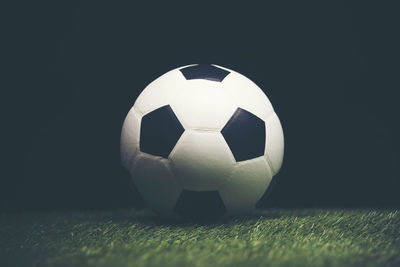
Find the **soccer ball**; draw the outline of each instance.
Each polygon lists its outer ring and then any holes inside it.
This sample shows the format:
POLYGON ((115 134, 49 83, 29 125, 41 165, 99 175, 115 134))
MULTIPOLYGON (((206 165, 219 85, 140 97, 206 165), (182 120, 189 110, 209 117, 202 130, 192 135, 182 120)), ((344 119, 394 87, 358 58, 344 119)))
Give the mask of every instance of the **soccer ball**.
POLYGON ((129 171, 136 187, 148 206, 159 214, 170 216, 192 218, 215 218, 224 215, 231 215, 247 213, 253 209, 270 184, 272 178, 279 170, 282 164, 284 145, 283 131, 279 120, 269 100, 259 87, 243 75, 223 67, 215 65, 196 64, 178 68, 168 72, 149 84, 139 96, 124 121, 121 136, 121 158, 123 166, 129 171))

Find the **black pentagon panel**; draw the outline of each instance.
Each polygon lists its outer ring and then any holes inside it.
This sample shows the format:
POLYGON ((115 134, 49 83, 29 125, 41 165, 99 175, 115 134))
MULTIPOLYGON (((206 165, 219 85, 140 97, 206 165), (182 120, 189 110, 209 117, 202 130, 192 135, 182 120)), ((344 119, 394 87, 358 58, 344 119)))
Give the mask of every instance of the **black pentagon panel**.
POLYGON ((217 191, 199 191, 183 190, 175 206, 174 211, 183 217, 187 219, 196 220, 214 220, 221 216, 227 211, 222 200, 217 191))
POLYGON ((180 69, 180 70, 187 80, 196 79, 204 79, 208 80, 221 82, 230 72, 212 65, 208 64, 199 64, 197 65, 191 66, 184 68, 180 69))
POLYGON ((265 122, 253 114, 243 109, 238 108, 221 132, 230 148, 234 156, 236 161, 242 161, 258 157, 264 155, 265 147, 265 140, 266 136, 265 129, 265 122))
POLYGON ((168 104, 151 112, 143 116, 141 123, 140 136, 140 150, 143 152, 167 158, 170 153, 180 137, 184 131, 183 127, 174 113, 172 109, 168 104))

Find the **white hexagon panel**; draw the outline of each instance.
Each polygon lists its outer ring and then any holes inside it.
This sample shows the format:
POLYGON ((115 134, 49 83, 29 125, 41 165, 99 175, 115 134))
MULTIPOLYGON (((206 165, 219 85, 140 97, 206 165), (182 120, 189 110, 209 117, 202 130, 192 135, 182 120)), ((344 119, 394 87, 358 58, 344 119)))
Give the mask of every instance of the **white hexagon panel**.
POLYGON ((264 157, 259 157, 251 160, 240 162, 236 165, 230 177, 229 183, 222 185, 219 191, 221 197, 229 213, 234 214, 238 214, 245 213, 255 208, 256 203, 257 203, 266 191, 272 179, 273 175, 268 163, 264 157))
POLYGON ((220 82, 198 79, 188 81, 185 89, 178 92, 172 100, 171 105, 177 116, 186 129, 195 129, 220 131, 235 111, 237 106, 232 97, 227 93, 227 89, 221 86, 220 82))
POLYGON ((133 181, 149 207, 161 214, 174 214, 193 219, 214 219, 224 215, 250 212, 269 186, 271 180, 282 164, 284 143, 282 127, 268 98, 258 86, 241 74, 216 65, 202 64, 194 64, 172 70, 154 81, 141 93, 124 122, 121 137, 121 157, 123 165, 130 171, 133 181))
POLYGON ((178 198, 182 191, 182 189, 175 179, 173 173, 171 172, 168 160, 143 153, 139 153, 134 161, 130 170, 131 175, 134 177, 134 183, 147 205, 149 205, 152 209, 161 214, 174 217, 173 210, 178 198))
POLYGON ((235 160, 231 152, 222 135, 218 132, 186 130, 182 137, 175 147, 170 156, 172 162, 173 170, 178 180, 184 189, 195 191, 204 191, 217 190, 223 184, 227 183, 231 173, 235 164, 235 160))

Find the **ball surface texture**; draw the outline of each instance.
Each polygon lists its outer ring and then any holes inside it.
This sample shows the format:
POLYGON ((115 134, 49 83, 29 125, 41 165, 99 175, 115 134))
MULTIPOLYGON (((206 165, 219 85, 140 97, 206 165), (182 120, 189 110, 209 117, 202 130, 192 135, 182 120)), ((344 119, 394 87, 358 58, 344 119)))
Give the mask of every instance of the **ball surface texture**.
POLYGON ((192 218, 214 218, 226 215, 244 214, 252 211, 269 186, 272 179, 282 165, 284 146, 283 131, 279 120, 268 98, 259 87, 246 77, 236 72, 217 65, 196 64, 178 68, 168 72, 149 84, 139 96, 124 121, 121 136, 121 158, 123 166, 129 171, 134 184, 149 208, 160 214, 168 216, 192 218))

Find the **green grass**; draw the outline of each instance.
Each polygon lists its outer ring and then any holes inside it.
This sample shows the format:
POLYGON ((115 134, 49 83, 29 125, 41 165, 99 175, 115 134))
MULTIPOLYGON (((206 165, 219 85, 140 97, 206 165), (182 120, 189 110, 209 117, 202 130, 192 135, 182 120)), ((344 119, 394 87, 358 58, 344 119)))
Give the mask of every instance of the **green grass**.
POLYGON ((226 219, 213 224, 204 225, 189 223, 177 223, 165 221, 145 211, 138 212, 131 210, 79 212, 36 212, 0 215, 0 266, 154 266, 318 266, 400 266, 400 213, 395 210, 311 210, 269 210, 257 212, 253 217, 226 219))

